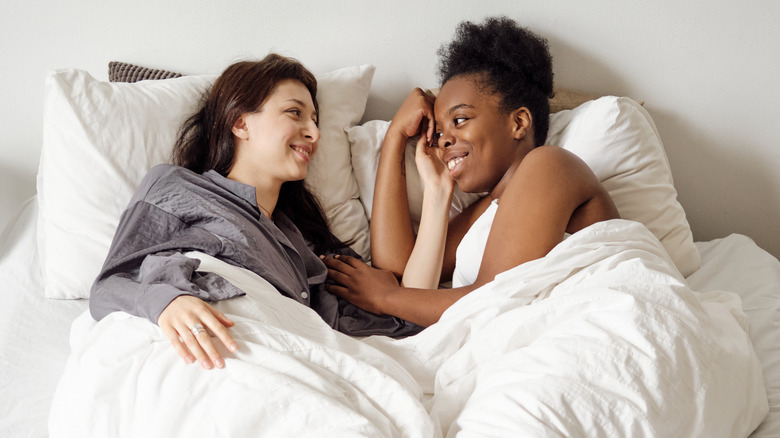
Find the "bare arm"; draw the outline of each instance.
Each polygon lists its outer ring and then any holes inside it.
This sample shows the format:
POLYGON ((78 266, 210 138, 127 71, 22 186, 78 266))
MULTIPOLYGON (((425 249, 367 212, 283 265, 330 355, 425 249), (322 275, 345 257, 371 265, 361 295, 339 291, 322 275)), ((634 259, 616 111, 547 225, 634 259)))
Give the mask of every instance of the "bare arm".
POLYGON ((371 267, 359 260, 348 256, 335 256, 322 259, 329 270, 329 277, 337 283, 326 285, 328 291, 347 300, 360 307, 374 313, 392 315, 422 326, 428 326, 438 321, 444 311, 459 299, 477 287, 476 284, 455 289, 422 289, 401 287, 392 272, 371 267))
POLYGON ((474 284, 451 290, 419 289, 400 287, 393 277, 386 272, 372 268, 354 259, 344 258, 325 260, 330 276, 339 284, 328 287, 329 291, 373 312, 393 315, 424 326, 435 323, 449 306, 473 290, 493 280, 496 275, 521 264, 544 256, 556 245, 561 242, 566 231, 575 232, 595 222, 619 217, 616 209, 607 193, 584 162, 569 152, 555 147, 541 147, 530 152, 523 160, 499 200, 499 207, 490 232, 477 279, 474 284))
POLYGON ((382 145, 378 166, 371 221, 372 262, 374 266, 392 271, 397 277, 401 276, 414 247, 415 237, 411 222, 407 196, 404 157, 405 149, 408 139, 422 132, 424 138, 429 142, 433 134, 433 114, 432 109, 433 99, 418 88, 412 91, 394 117, 389 127, 382 145))
POLYGON ((419 228, 412 252, 403 273, 402 285, 408 287, 434 289, 438 286, 441 276, 445 245, 448 230, 449 212, 454 186, 454 182, 448 173, 443 163, 435 154, 435 149, 429 147, 423 136, 416 144, 415 160, 422 179, 424 183, 422 214, 419 228))

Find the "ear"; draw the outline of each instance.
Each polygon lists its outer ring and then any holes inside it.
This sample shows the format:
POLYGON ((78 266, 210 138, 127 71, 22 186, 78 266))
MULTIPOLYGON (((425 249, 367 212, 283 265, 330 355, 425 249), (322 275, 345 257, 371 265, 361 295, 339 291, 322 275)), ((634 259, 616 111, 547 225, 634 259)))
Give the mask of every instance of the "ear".
POLYGON ((248 140, 249 134, 248 129, 245 118, 245 114, 241 114, 234 124, 231 129, 232 133, 237 137, 244 140, 248 140))
POLYGON ((518 141, 522 139, 532 132, 532 116, 529 110, 525 107, 521 107, 512 112, 512 122, 513 138, 518 141))

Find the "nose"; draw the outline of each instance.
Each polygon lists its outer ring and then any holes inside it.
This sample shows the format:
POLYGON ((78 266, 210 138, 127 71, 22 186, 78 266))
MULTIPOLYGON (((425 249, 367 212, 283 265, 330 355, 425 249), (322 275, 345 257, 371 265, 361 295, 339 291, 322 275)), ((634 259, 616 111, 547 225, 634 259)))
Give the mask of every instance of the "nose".
POLYGON ((309 120, 306 124, 304 128, 304 134, 305 138, 306 138, 316 144, 320 138, 320 132, 318 127, 314 120, 309 120))
POLYGON ((445 132, 442 132, 440 137, 437 140, 437 146, 440 148, 446 148, 451 146, 454 144, 454 140, 452 136, 451 136, 445 132))

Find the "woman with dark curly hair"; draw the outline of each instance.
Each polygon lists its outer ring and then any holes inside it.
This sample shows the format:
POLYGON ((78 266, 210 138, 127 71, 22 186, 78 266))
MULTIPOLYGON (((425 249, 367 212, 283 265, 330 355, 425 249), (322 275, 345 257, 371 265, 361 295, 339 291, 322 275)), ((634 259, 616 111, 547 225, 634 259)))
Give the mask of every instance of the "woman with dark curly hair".
POLYGON ((496 275, 521 264, 542 257, 568 235, 597 222, 619 217, 616 207, 589 167, 575 155, 559 147, 544 146, 549 123, 549 99, 553 92, 552 60, 545 40, 507 18, 490 18, 481 24, 461 22, 453 41, 439 50, 441 89, 436 99, 421 90, 414 89, 393 118, 382 146, 373 205, 371 231, 373 268, 343 255, 325 261, 332 279, 339 284, 328 287, 330 291, 374 313, 394 315, 424 326, 435 323, 450 305, 473 290, 493 280, 496 275), (419 134, 415 160, 424 184, 423 213, 416 237, 410 221, 403 158, 407 139, 419 134), (487 194, 450 221, 448 213, 455 182, 464 191, 487 194), (453 289, 435 289, 440 280, 453 280, 453 289))

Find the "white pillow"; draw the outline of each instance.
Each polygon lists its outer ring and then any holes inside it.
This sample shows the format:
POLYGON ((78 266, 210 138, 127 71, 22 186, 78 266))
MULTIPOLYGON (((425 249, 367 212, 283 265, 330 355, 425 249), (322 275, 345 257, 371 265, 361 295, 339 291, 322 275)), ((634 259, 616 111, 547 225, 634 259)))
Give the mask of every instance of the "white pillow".
MULTIPOLYGON (((347 129, 352 155, 352 165, 360 193, 360 199, 363 204, 369 221, 371 217, 373 196, 381 146, 390 121, 375 120, 347 129)), ((415 150, 417 138, 412 138, 407 143, 405 155, 407 190, 410 212, 414 229, 418 229, 422 208, 423 184, 415 164, 415 150)), ((462 192, 456 185, 450 211, 450 217, 454 216, 483 195, 462 192)))
POLYGON ((622 218, 641 222, 659 239, 681 273, 686 277, 699 268, 701 260, 682 206, 678 201, 669 164, 663 146, 652 118, 642 106, 629 98, 606 96, 583 104, 572 110, 561 111, 551 115, 547 144, 562 146, 576 154, 587 163, 608 191, 616 205, 622 218))
MULTIPOLYGON (((563 147, 575 153, 589 165, 613 198, 622 218, 641 222, 659 239, 682 274, 687 276, 700 267, 700 257, 684 212, 678 201, 669 165, 659 136, 652 120, 643 107, 631 99, 609 96, 585 103, 572 110, 561 111, 551 115, 549 135, 546 143, 563 147)), ((385 121, 371 121, 348 130, 354 169, 364 206, 370 219, 371 205, 380 146, 389 123, 385 121)), ((419 176, 414 165, 414 144, 407 145, 406 165, 407 169, 407 188, 413 222, 418 223, 421 210, 422 190, 419 176)), ((479 197, 462 193, 454 197, 452 213, 460 211, 479 197)))
POLYGON ((352 169, 349 142, 345 130, 357 124, 363 116, 375 70, 375 66, 366 65, 344 68, 322 75, 317 75, 318 85, 317 98, 320 110, 319 127, 321 134, 318 150, 311 161, 306 179, 307 185, 319 200, 334 234, 344 241, 352 241, 351 247, 367 261, 370 260, 370 237, 368 222, 359 199, 360 193, 352 169))
MULTIPOLYGON (((37 183, 39 211, 38 239, 46 297, 62 299, 88 298, 90 288, 104 261, 120 217, 140 180, 153 165, 168 161, 179 126, 195 109, 202 94, 217 76, 191 76, 174 79, 128 83, 100 82, 81 70, 57 70, 47 74, 44 109, 43 143, 37 183)), ((355 239, 357 252, 368 254, 368 224, 358 200, 357 186, 350 168, 348 143, 344 129, 353 125, 362 117, 374 69, 373 65, 344 68, 318 77, 321 139, 319 149, 310 166, 310 187, 320 200, 337 236, 343 239, 355 239)))

